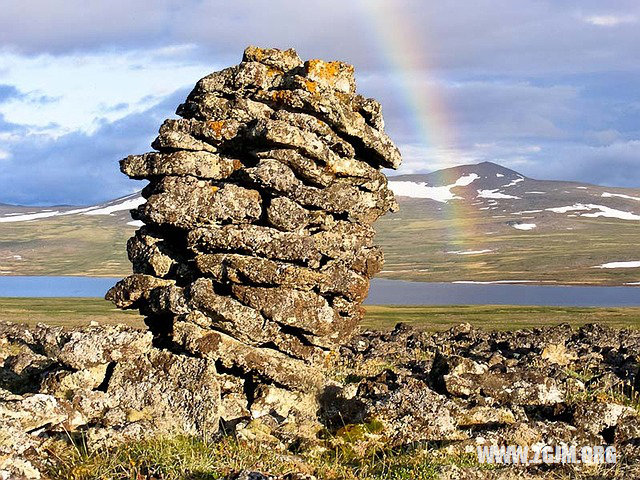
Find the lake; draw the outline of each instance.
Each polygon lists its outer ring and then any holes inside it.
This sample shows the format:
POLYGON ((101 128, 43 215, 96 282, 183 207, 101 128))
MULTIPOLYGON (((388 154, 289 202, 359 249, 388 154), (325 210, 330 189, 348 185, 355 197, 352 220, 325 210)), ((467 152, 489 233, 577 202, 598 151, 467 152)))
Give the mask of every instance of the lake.
MULTIPOLYGON (((380 279, 373 279, 366 304, 411 305, 452 305, 485 304, 564 306, 640 306, 640 287, 565 286, 504 284, 461 284, 414 282, 380 279)), ((0 276, 0 297, 103 297, 107 290, 117 282, 119 278, 73 277, 29 276, 0 276)))

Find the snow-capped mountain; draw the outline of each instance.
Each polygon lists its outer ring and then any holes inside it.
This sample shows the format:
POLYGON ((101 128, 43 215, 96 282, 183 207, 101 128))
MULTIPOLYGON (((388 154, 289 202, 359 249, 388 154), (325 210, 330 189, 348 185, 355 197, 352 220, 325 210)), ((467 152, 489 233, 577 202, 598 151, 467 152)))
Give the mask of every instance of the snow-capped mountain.
POLYGON ((425 201, 437 210, 441 210, 445 205, 449 207, 465 204, 465 215, 476 214, 494 218, 505 218, 504 224, 520 230, 534 230, 540 221, 550 227, 558 227, 560 219, 583 218, 610 218, 628 221, 640 221, 640 190, 624 189, 561 181, 535 180, 491 162, 485 162, 480 164, 459 166, 423 175, 402 175, 389 178, 389 185, 398 197, 401 204, 408 201, 425 201))
POLYGON ((66 206, 34 207, 16 206, 4 204, 0 204, 0 223, 30 222, 55 217, 61 217, 81 215, 90 216, 115 216, 122 217, 130 225, 137 226, 140 222, 132 221, 129 214, 130 210, 135 208, 145 201, 138 192, 130 195, 122 197, 97 205, 84 207, 66 206))

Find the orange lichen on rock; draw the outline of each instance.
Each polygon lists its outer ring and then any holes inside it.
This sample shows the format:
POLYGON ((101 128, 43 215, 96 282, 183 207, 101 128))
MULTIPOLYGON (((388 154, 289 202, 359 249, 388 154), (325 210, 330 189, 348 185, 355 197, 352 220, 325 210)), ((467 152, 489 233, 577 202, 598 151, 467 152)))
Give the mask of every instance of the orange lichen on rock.
POLYGON ((208 125, 214 133, 216 137, 222 137, 222 133, 225 125, 225 121, 209 121, 208 125))
POLYGON ((280 103, 286 101, 289 96, 290 96, 290 92, 285 90, 277 90, 272 93, 272 99, 274 102, 278 102, 280 103))
POLYGON ((280 69, 272 67, 268 67, 267 70, 267 75, 271 77, 278 75, 282 75, 285 73, 280 69))
MULTIPOLYGON (((305 62, 305 70, 308 76, 312 75, 327 79, 336 76, 341 71, 343 66, 348 67, 347 65, 337 61, 326 62, 318 59, 313 59, 305 62)), ((353 67, 350 68, 353 70, 353 67)))
POLYGON ((240 169, 244 167, 243 163, 239 160, 238 159, 234 159, 233 162, 233 166, 234 170, 236 170, 240 169))
POLYGON ((306 77, 322 86, 334 88, 344 92, 353 93, 355 89, 354 69, 352 65, 337 61, 326 62, 317 59, 307 61, 304 65, 306 77))
POLYGON ((310 80, 306 80, 308 81, 305 81, 305 86, 307 90, 311 93, 316 93, 317 91, 317 86, 316 82, 310 80))

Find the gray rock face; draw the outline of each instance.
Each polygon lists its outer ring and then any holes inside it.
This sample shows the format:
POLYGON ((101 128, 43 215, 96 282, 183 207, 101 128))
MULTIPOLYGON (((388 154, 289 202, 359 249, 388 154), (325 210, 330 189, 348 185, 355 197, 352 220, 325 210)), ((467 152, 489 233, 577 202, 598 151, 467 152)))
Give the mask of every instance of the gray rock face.
MULTIPOLYGON (((176 112, 183 118, 165 121, 152 145, 157 151, 128 157, 121 161, 121 171, 132 178, 150 181, 142 193, 148 201, 133 212, 133 217, 146 223, 127 244, 134 274, 120 282, 106 294, 119 308, 137 308, 144 314, 156 339, 173 351, 213 360, 221 371, 256 387, 267 384, 284 390, 312 392, 322 384, 322 365, 329 353, 351 336, 363 314, 360 305, 368 293, 369 278, 382 268, 382 253, 373 243, 373 221, 398 207, 381 168, 398 168, 402 157, 385 132, 380 103, 357 95, 353 67, 340 62, 302 61, 294 51, 248 47, 240 64, 203 77, 176 112)), ((239 410, 250 408, 246 401, 239 410)))
POLYGON ((160 435, 211 435, 217 431, 221 413, 221 381, 212 360, 181 355, 152 347, 152 334, 125 327, 93 326, 70 331, 43 325, 32 328, 0 322, 0 478, 42 478, 35 465, 41 464, 49 442, 67 441, 70 432, 83 432, 90 448, 110 446, 122 441, 160 435))

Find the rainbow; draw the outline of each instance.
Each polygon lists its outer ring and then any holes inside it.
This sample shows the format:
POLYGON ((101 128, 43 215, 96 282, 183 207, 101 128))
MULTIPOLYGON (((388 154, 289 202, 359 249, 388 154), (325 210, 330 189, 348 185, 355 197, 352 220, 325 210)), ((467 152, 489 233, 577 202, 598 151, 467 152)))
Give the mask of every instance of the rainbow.
MULTIPOLYGON (((393 72, 390 79, 406 120, 409 124, 414 138, 418 139, 417 146, 430 148, 437 159, 437 168, 424 164, 434 170, 456 166, 464 162, 464 157, 457 147, 457 140, 451 114, 444 100, 445 96, 441 88, 442 82, 434 75, 435 69, 433 59, 428 50, 423 48, 416 48, 416 39, 425 37, 429 33, 426 27, 417 24, 416 17, 396 2, 385 0, 356 0, 363 17, 367 18, 372 28, 370 36, 386 65, 388 71, 393 72)), ((445 238, 446 244, 459 250, 476 250, 480 248, 478 241, 486 238, 472 219, 475 210, 465 202, 458 202, 454 200, 445 206, 447 216, 445 238)), ((453 184, 456 178, 442 178, 443 184, 453 184)), ((427 39, 427 45, 434 45, 433 39, 427 39)))

